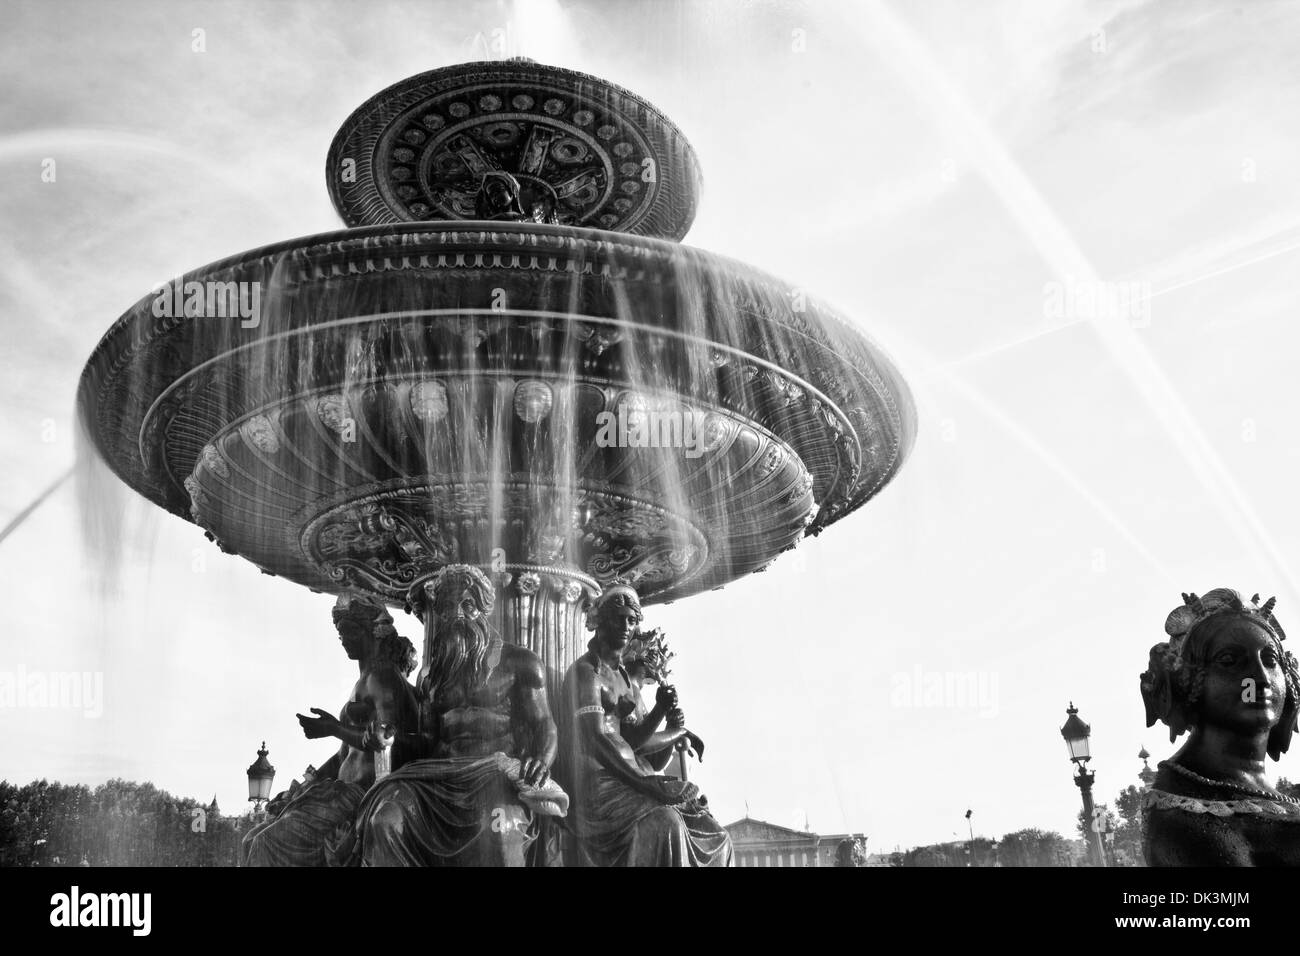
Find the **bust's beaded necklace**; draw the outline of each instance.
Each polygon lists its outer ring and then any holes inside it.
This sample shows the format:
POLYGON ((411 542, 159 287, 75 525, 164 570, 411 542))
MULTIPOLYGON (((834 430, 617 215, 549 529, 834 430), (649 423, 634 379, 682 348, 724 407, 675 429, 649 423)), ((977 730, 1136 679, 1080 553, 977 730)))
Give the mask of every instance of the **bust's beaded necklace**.
POLYGON ((1228 781, 1214 780, 1196 773, 1176 763, 1167 760, 1159 762, 1158 767, 1165 767, 1185 777, 1205 785, 1230 789, 1251 795, 1277 801, 1278 800, 1300 806, 1300 799, 1287 795, 1228 781))

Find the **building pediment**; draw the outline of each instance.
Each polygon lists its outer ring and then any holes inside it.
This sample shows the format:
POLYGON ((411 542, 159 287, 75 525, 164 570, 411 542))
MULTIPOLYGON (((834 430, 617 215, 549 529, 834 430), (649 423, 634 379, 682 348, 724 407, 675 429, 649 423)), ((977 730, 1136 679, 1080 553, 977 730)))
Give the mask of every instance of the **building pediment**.
POLYGON ((726 826, 735 843, 795 843, 806 844, 817 840, 817 834, 795 830, 759 820, 746 818, 726 826))

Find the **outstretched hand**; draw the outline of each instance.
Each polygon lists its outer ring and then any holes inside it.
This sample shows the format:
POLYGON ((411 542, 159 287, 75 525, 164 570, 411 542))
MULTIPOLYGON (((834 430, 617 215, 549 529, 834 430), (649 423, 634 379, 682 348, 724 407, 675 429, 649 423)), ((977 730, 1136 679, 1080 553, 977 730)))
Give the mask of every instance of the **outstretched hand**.
POLYGON ((315 739, 332 736, 337 736, 341 726, 339 720, 330 713, 317 708, 311 708, 311 712, 317 717, 308 717, 302 714, 296 715, 307 739, 315 739))

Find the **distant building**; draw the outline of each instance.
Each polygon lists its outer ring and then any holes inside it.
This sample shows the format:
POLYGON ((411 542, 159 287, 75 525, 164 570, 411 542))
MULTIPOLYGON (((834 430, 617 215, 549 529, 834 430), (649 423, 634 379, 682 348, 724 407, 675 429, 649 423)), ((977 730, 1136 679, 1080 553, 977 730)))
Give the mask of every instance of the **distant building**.
MULTIPOLYGON (((782 866, 786 867, 835 866, 837 848, 844 840, 865 840, 861 834, 819 834, 806 830, 798 830, 751 818, 747 817, 726 826, 732 838, 737 866, 782 866)), ((868 857, 866 866, 889 866, 888 854, 873 854, 868 857)))

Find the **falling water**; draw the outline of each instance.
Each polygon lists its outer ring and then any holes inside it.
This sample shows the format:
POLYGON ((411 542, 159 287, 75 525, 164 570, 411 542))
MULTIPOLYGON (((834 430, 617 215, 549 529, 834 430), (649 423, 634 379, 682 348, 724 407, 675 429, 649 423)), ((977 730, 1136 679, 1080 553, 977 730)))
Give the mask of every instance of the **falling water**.
MULTIPOLYGON (((553 700, 562 674, 584 649, 584 604, 614 581, 633 585, 647 604, 684 598, 752 573, 868 500, 897 472, 912 442, 916 424, 907 389, 882 352, 849 325, 796 287, 737 262, 672 241, 595 228, 580 192, 557 210, 562 224, 474 221, 384 222, 256 249, 195 270, 151 291, 109 331, 88 364, 78 399, 84 427, 116 476, 93 454, 83 454, 78 478, 87 538, 101 567, 116 568, 131 519, 125 486, 204 529, 214 544, 277 576, 324 593, 368 592, 399 608, 444 566, 465 563, 489 572, 499 591, 495 626, 505 637, 534 649, 548 667, 553 700)), ((617 209, 632 209, 664 181, 692 184, 694 158, 683 143, 648 169, 631 157, 621 167, 617 209)), ((523 149, 528 125, 495 123, 479 144, 506 154, 523 149)), ((546 162, 581 163, 593 148, 576 138, 546 162)), ((405 140, 418 147, 446 121, 422 115, 405 140)), ((608 94, 605 110, 625 110, 624 94, 608 94)))

